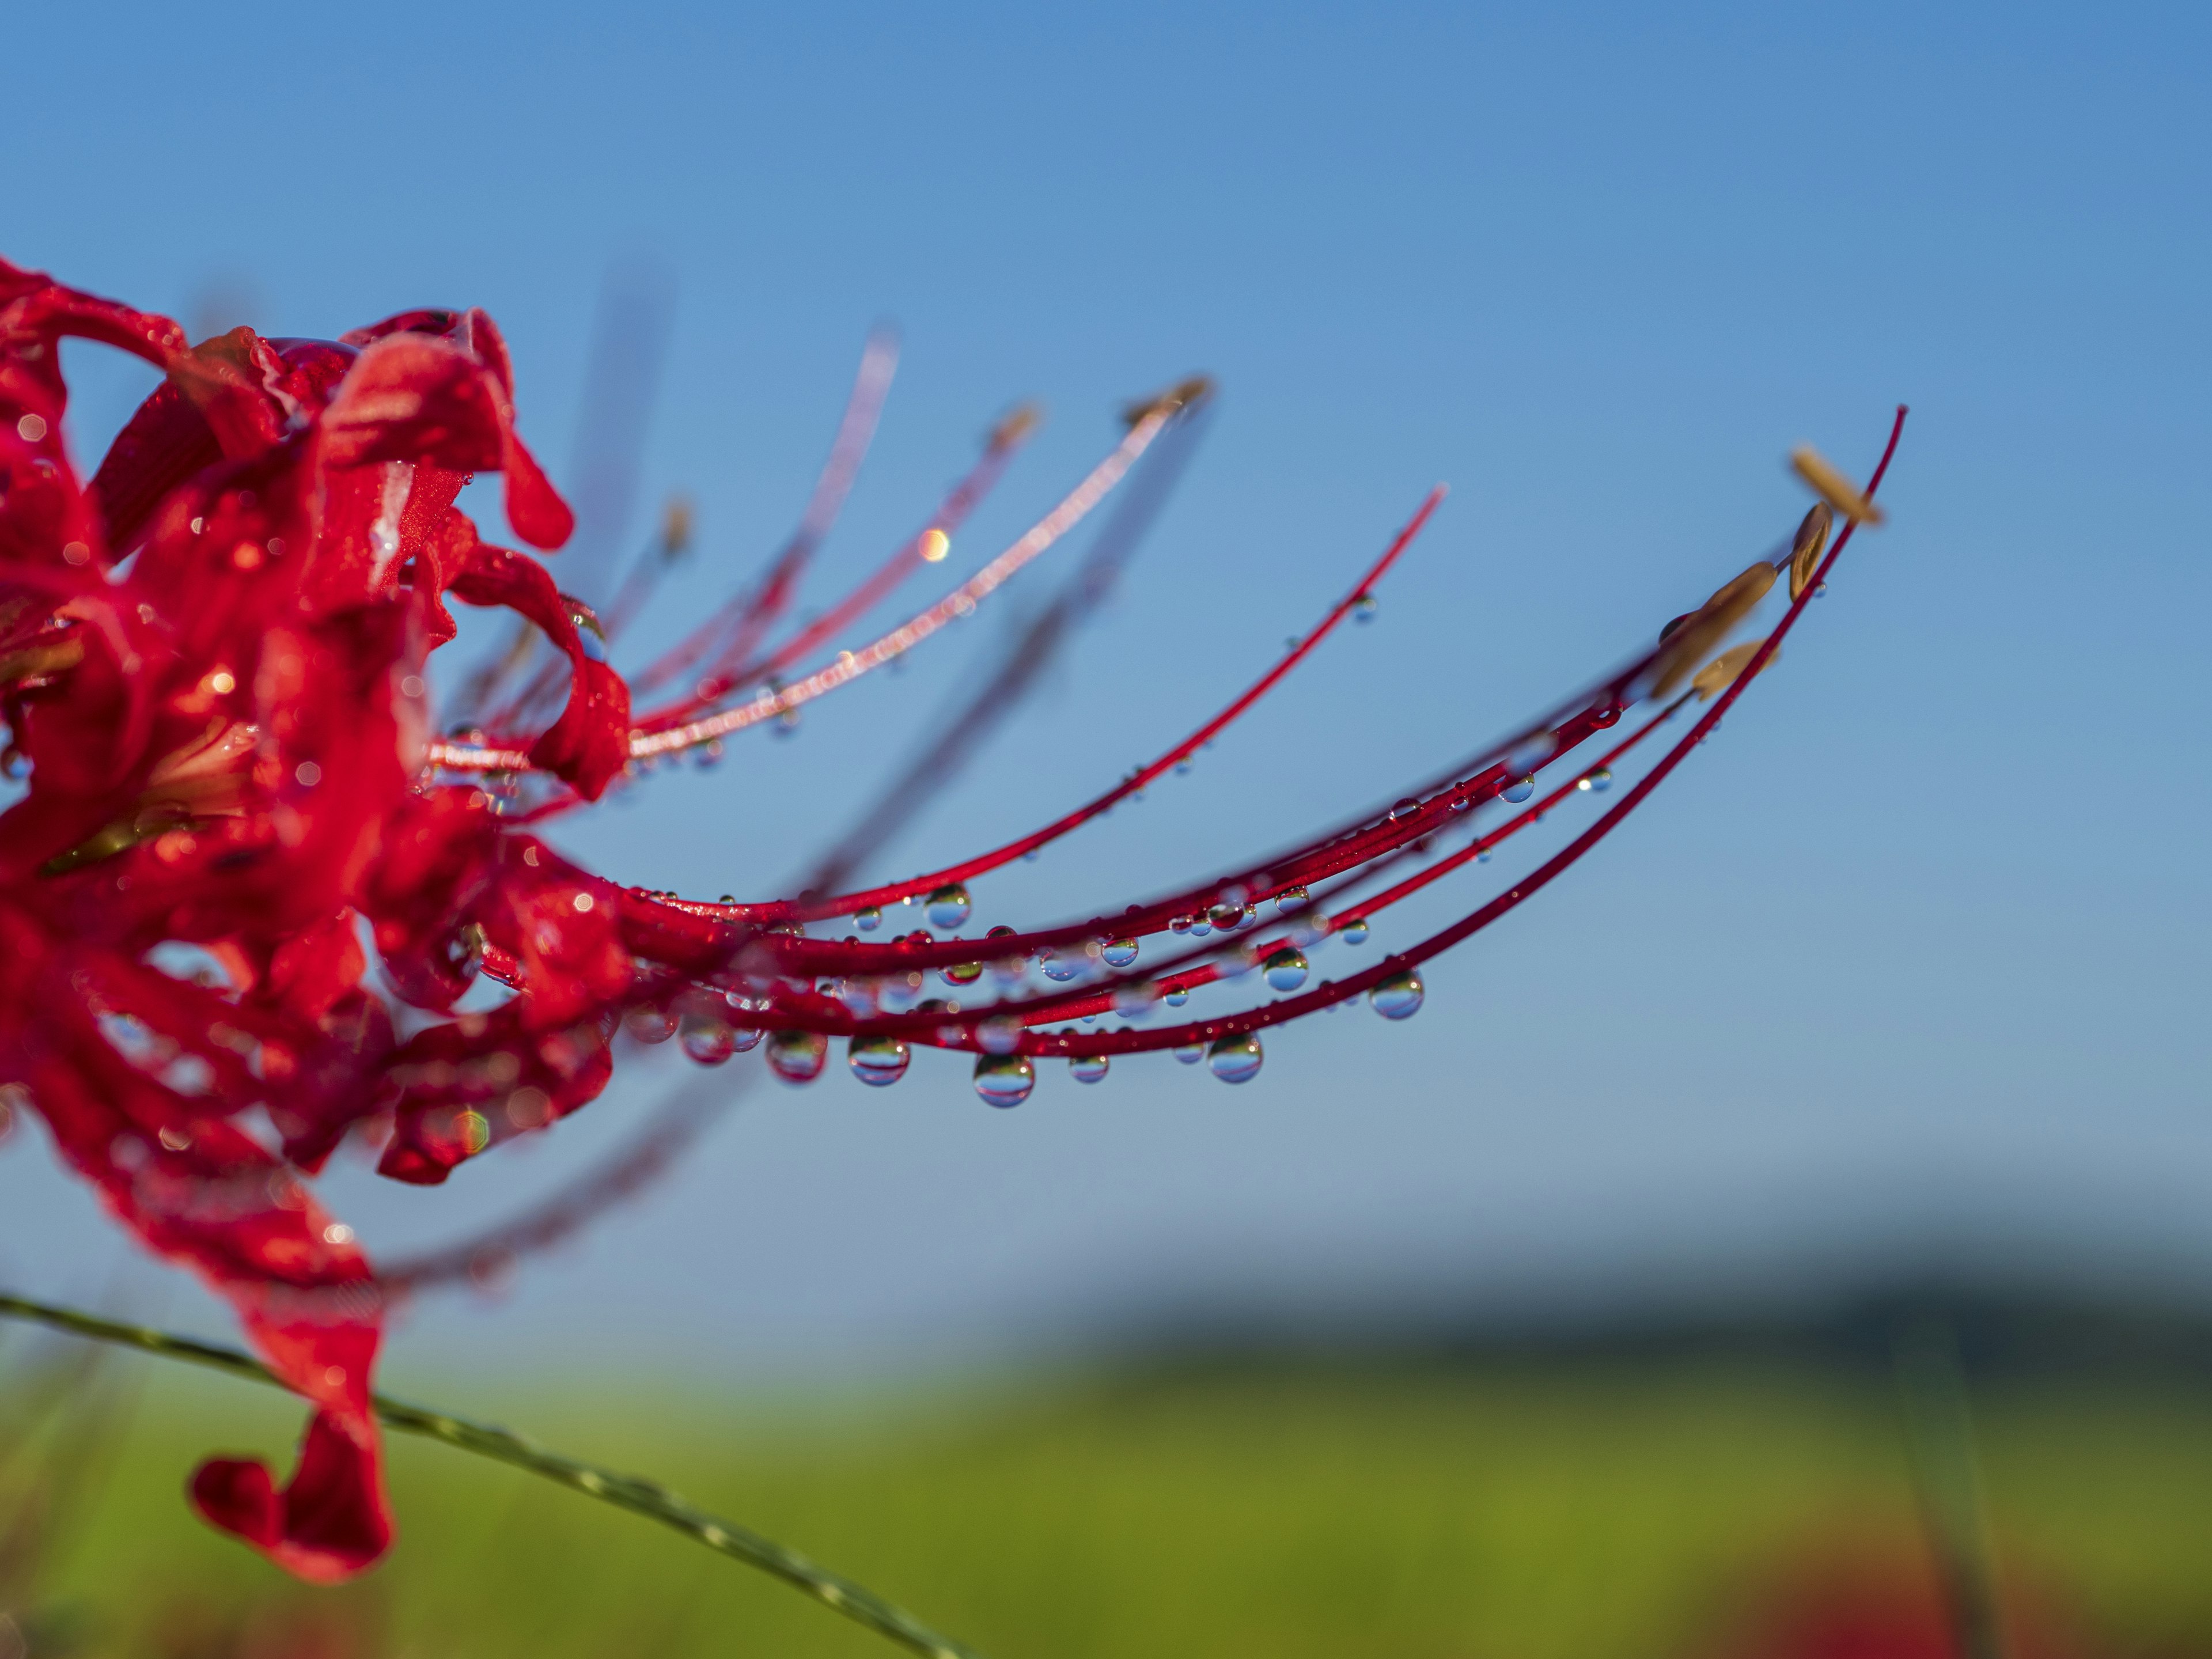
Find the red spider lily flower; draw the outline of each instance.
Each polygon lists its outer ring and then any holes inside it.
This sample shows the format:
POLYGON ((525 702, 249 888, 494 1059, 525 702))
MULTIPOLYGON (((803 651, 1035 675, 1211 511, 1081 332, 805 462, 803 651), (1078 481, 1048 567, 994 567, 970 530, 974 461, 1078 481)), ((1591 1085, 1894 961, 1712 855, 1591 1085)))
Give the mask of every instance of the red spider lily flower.
MULTIPOLYGON (((1208 392, 1195 380, 1134 409, 1115 447, 1031 529, 921 612, 786 684, 777 676, 949 551, 952 535, 1028 431, 1027 416, 1004 422, 933 518, 820 624, 770 641, 866 448, 890 371, 874 346, 808 519, 768 574, 648 672, 653 686, 696 676, 659 707, 635 714, 598 620, 527 554, 486 544, 454 502, 472 474, 497 470, 515 532, 544 551, 566 539, 572 518, 518 436, 507 349, 483 313, 410 312, 331 343, 260 338, 246 328, 191 346, 175 325, 0 263, 0 708, 22 796, 0 817, 0 1111, 30 1108, 124 1225, 225 1295, 267 1363, 315 1407, 297 1468, 283 1488, 259 1462, 211 1461, 191 1482, 200 1512, 305 1578, 338 1580, 376 1561, 392 1536, 368 1395, 387 1292, 349 1229, 318 1205, 310 1183, 349 1131, 381 1134, 383 1174, 421 1185, 586 1104, 606 1085, 620 1028, 716 1064, 772 1032, 771 1066, 790 1082, 817 1076, 834 1036, 864 1082, 895 1082, 915 1044, 974 1052, 978 1093, 1000 1106, 1026 1098, 1043 1056, 1094 1082, 1115 1055, 1167 1048, 1239 1082, 1260 1070, 1264 1028, 1363 994, 1391 1018, 1419 1006, 1419 964, 1532 895, 1631 812, 1764 668, 1868 510, 1867 492, 1808 470, 1850 520, 1826 555, 1826 510, 1598 684, 1375 815, 1109 917, 963 940, 971 881, 1066 834, 1186 762, 1354 616, 1438 506, 1439 489, 1309 637, 1188 739, 1053 824, 911 883, 836 890, 872 846, 854 841, 796 897, 707 903, 617 886, 557 857, 527 826, 860 678, 929 638, 1066 537, 1208 392), (1691 697, 1711 707, 1592 826, 1528 877, 1431 938, 1309 991, 1307 951, 1331 937, 1357 942, 1390 905, 1472 863, 1577 793, 1595 793, 1691 697), (497 673, 471 690, 482 723, 463 740, 432 740, 426 659, 456 634, 447 600, 514 611, 566 659, 558 717, 539 678, 500 703, 497 673), (155 365, 166 376, 84 484, 62 448, 64 337, 101 340, 155 365), (1150 1016, 1257 969, 1277 1000, 1159 1025, 1150 1016), (1715 655, 1785 569, 1793 602, 1762 645, 1715 655), (883 943, 808 935, 825 921, 876 932, 888 907, 920 905, 931 924, 883 943), (487 976, 512 994, 485 1012, 453 1010, 487 976), (386 994, 433 1018, 401 1042, 386 994), (924 998, 932 975, 963 995, 924 998)), ((961 724, 907 787, 933 787, 976 726, 961 724)), ((989 695, 1017 692, 1053 638, 1042 635, 989 695)), ((1086 568, 1079 599, 1111 574, 1086 568)))

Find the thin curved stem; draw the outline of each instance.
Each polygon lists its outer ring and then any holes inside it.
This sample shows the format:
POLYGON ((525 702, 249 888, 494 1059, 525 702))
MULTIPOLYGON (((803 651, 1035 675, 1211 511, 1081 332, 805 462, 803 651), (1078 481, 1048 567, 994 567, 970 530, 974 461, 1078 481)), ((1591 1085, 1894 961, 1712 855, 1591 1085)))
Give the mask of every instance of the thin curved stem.
MULTIPOLYGON (((699 1510, 657 1483, 553 1453, 514 1431, 377 1395, 372 1401, 378 1418, 392 1430, 426 1437, 520 1468, 667 1526, 718 1552, 780 1578, 874 1632, 933 1659, 981 1659, 974 1650, 933 1631, 908 1612, 768 1538, 699 1510)), ((33 1322, 62 1332, 183 1361, 273 1387, 284 1387, 260 1362, 237 1350, 1 1292, 0 1316, 33 1322)))

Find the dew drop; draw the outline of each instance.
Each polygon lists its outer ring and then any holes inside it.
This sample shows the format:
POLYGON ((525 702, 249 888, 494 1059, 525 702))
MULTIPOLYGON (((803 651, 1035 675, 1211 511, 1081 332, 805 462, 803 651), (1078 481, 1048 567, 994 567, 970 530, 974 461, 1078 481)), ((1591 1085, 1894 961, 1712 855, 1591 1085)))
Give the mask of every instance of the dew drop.
POLYGON ((656 1044, 665 1041, 676 1033, 679 1023, 674 1012, 647 1004, 632 1007, 624 1016, 624 1029, 635 1042, 646 1044, 656 1044))
POLYGON ((1245 919, 1245 909, 1241 902, 1224 902, 1214 904, 1207 913, 1212 927, 1224 932, 1231 931, 1242 925, 1245 919))
POLYGON ((1275 902, 1279 914, 1286 915, 1309 902, 1309 890, 1304 885, 1292 885, 1277 896, 1275 902))
POLYGON ((1206 1054, 1206 1045, 1200 1042, 1176 1046, 1172 1051, 1175 1058, 1180 1062, 1186 1065, 1195 1064, 1204 1058, 1206 1054))
POLYGON ((1310 974, 1310 963, 1303 952, 1296 948, 1286 946, 1269 955, 1264 963, 1264 979, 1271 988, 1282 993, 1294 992, 1304 984, 1310 974))
POLYGON ((1389 821, 1396 822, 1407 818, 1419 813, 1421 808, 1421 802, 1418 799, 1407 798, 1396 802, 1389 810, 1389 821))
POLYGON ((1410 1017, 1421 1007, 1425 996, 1425 986, 1418 972, 1409 969, 1380 981, 1370 990, 1369 1000, 1375 1011, 1387 1019, 1401 1020, 1410 1017))
POLYGON ((1524 775, 1534 771, 1556 752, 1558 746, 1556 733, 1547 732, 1536 735, 1520 743, 1508 755, 1506 763, 1510 770, 1524 775))
POLYGON ((973 910, 969 891, 963 884, 952 882, 931 892, 925 902, 926 915, 932 926, 946 929, 956 928, 966 921, 973 910))
POLYGON ((1534 790, 1534 781, 1532 775, 1525 775, 1501 788, 1500 798, 1510 803, 1517 804, 1524 802, 1530 799, 1534 790))
POLYGON ((1054 952, 1046 955, 1041 963, 1042 969, 1047 978, 1056 982, 1065 982, 1076 978, 1082 969, 1082 963, 1079 960, 1054 952))
POLYGON ((972 984, 981 978, 983 970, 981 963, 971 962, 947 965, 941 969, 941 977, 946 983, 957 986, 972 984))
POLYGON ((1370 927, 1365 919, 1352 919, 1343 923, 1338 930, 1338 935, 1346 945, 1356 945, 1364 944, 1369 936, 1370 927))
POLYGON ((718 1066, 727 1061, 737 1051, 734 1030, 724 1020, 711 1015, 686 1015, 681 1022, 679 1040, 684 1053, 693 1060, 705 1066, 718 1066))
POLYGON ((1070 1056, 1069 1074, 1073 1080, 1085 1084, 1094 1084, 1104 1079, 1109 1069, 1109 1058, 1104 1054, 1070 1056))
POLYGON ((1577 789, 1590 793, 1603 793, 1611 787, 1613 775, 1609 769, 1601 767, 1577 781, 1577 789))
POLYGON ((1131 1018, 1140 1018, 1149 1012, 1161 994, 1157 985, 1148 980, 1116 988, 1113 994, 1113 1006, 1116 1012, 1131 1018))
POLYGON ((1372 593, 1362 593, 1354 602, 1352 612, 1356 621, 1362 623, 1369 623, 1375 617, 1379 608, 1379 602, 1372 593))
POLYGON ((880 1035, 853 1037, 848 1045, 848 1065, 854 1076, 863 1084, 881 1088, 896 1083, 905 1073, 911 1060, 909 1044, 893 1036, 880 1035))
POLYGON ((1127 967, 1136 961, 1139 953, 1139 945, 1134 939, 1122 938, 1106 942, 1102 950, 1103 959, 1109 966, 1118 969, 1127 967))
POLYGON ((773 1034, 769 1042, 769 1065, 776 1076, 787 1084, 799 1085, 813 1082, 823 1070, 828 1044, 827 1037, 819 1032, 785 1030, 773 1034))
POLYGON ((1189 994, 1187 990, 1179 988, 1165 993, 1164 999, 1164 1003, 1170 1007, 1182 1007, 1188 1002, 1189 994))
POLYGON ((882 924, 882 911, 878 907, 868 906, 855 913, 854 922, 859 930, 865 933, 876 931, 882 924))
POLYGON ((1012 1054, 1018 1047, 1024 1028, 1019 1018, 1011 1015, 1002 1015, 982 1021, 976 1029, 977 1041, 987 1054, 999 1055, 1012 1054))
POLYGON ((1171 918, 1169 924, 1171 933, 1179 935, 1188 934, 1191 930, 1193 926, 1193 918, 1186 915, 1180 915, 1171 918))
POLYGON ((1016 1107, 1028 1098, 1035 1085, 1035 1066, 1030 1057, 1024 1054, 986 1055, 979 1057, 975 1068, 974 1083, 976 1092, 988 1104, 1001 1109, 1016 1107))
POLYGON ((1258 1036, 1249 1033, 1224 1036, 1216 1041, 1207 1052, 1208 1066, 1216 1077, 1225 1083, 1243 1084, 1259 1073, 1265 1058, 1258 1036))

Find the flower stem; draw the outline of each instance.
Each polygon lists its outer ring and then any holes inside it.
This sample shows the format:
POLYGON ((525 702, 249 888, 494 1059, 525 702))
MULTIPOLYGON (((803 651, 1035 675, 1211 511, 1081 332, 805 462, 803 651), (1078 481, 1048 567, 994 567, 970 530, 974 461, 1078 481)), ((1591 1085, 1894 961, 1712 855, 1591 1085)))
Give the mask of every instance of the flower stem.
MULTIPOLYGON (((392 1430, 424 1437, 523 1469, 670 1527, 709 1548, 781 1578, 848 1618, 931 1659, 981 1659, 974 1650, 931 1630, 906 1611, 763 1536, 700 1510, 657 1483, 553 1453, 511 1431, 378 1395, 372 1401, 378 1417, 392 1430)), ((70 1334, 190 1363, 274 1387, 283 1386, 263 1364, 240 1351, 0 1292, 0 1316, 30 1321, 70 1334)))

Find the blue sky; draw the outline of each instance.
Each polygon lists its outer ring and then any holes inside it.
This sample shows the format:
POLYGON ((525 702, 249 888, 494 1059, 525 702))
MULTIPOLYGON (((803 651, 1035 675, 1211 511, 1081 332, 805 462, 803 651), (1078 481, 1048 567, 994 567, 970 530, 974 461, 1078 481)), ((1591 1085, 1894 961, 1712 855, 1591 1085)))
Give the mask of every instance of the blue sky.
MULTIPOLYGON (((1259 1083, 1231 1091, 1163 1059, 1083 1091, 1050 1076, 1020 1112, 984 1110, 957 1065, 924 1055, 897 1090, 761 1088, 672 1186, 487 1307, 422 1315, 398 1350, 451 1361, 593 1324, 652 1349, 769 1365, 886 1362, 1067 1328, 1096 1310, 1208 1285, 1236 1297, 1607 1297, 1658 1284, 1796 1283, 1832 1264, 1963 1237, 2209 1285, 2203 672, 2209 27, 2185 8, 1478 9, 500 7, 48 9, 15 27, 1 252, 77 284, 186 315, 225 292, 269 333, 326 335, 415 303, 483 304, 514 345, 525 431, 559 477, 568 460, 605 273, 643 260, 673 281, 671 362, 649 429, 645 494, 696 499, 702 554, 642 632, 664 638, 762 560, 798 516, 868 326, 895 319, 906 349, 876 450, 821 568, 820 600, 912 529, 1009 401, 1042 398, 1053 420, 953 555, 964 566, 1013 535, 1110 442, 1119 399, 1203 368, 1224 390, 1199 460, 1111 607, 979 764, 886 854, 888 874, 938 861, 1048 817, 1176 738, 1315 618, 1437 479, 1455 493, 1367 628, 1349 631, 1189 777, 977 891, 985 921, 1088 915, 1375 803, 1613 661, 1794 524, 1803 501, 1781 461, 1804 440, 1863 472, 1899 400, 1915 412, 1887 492, 1894 526, 1861 544, 1773 676, 1638 819, 1563 884, 1431 974, 1428 1007, 1402 1027, 1346 1014, 1281 1035, 1259 1083)), ((1052 583, 1042 568, 901 676, 823 705, 794 740, 739 742, 717 773, 669 778, 566 841, 611 874, 702 893, 772 890, 845 822, 1052 583)), ((545 1147, 426 1195, 339 1178, 370 1240, 441 1237, 617 1146, 665 1081, 641 1074, 545 1147)), ((89 1294, 113 1257, 89 1205, 23 1136, 0 1154, 0 1267, 37 1289, 89 1294)), ((81 353, 76 439, 94 443, 146 388, 135 370, 81 353)))

